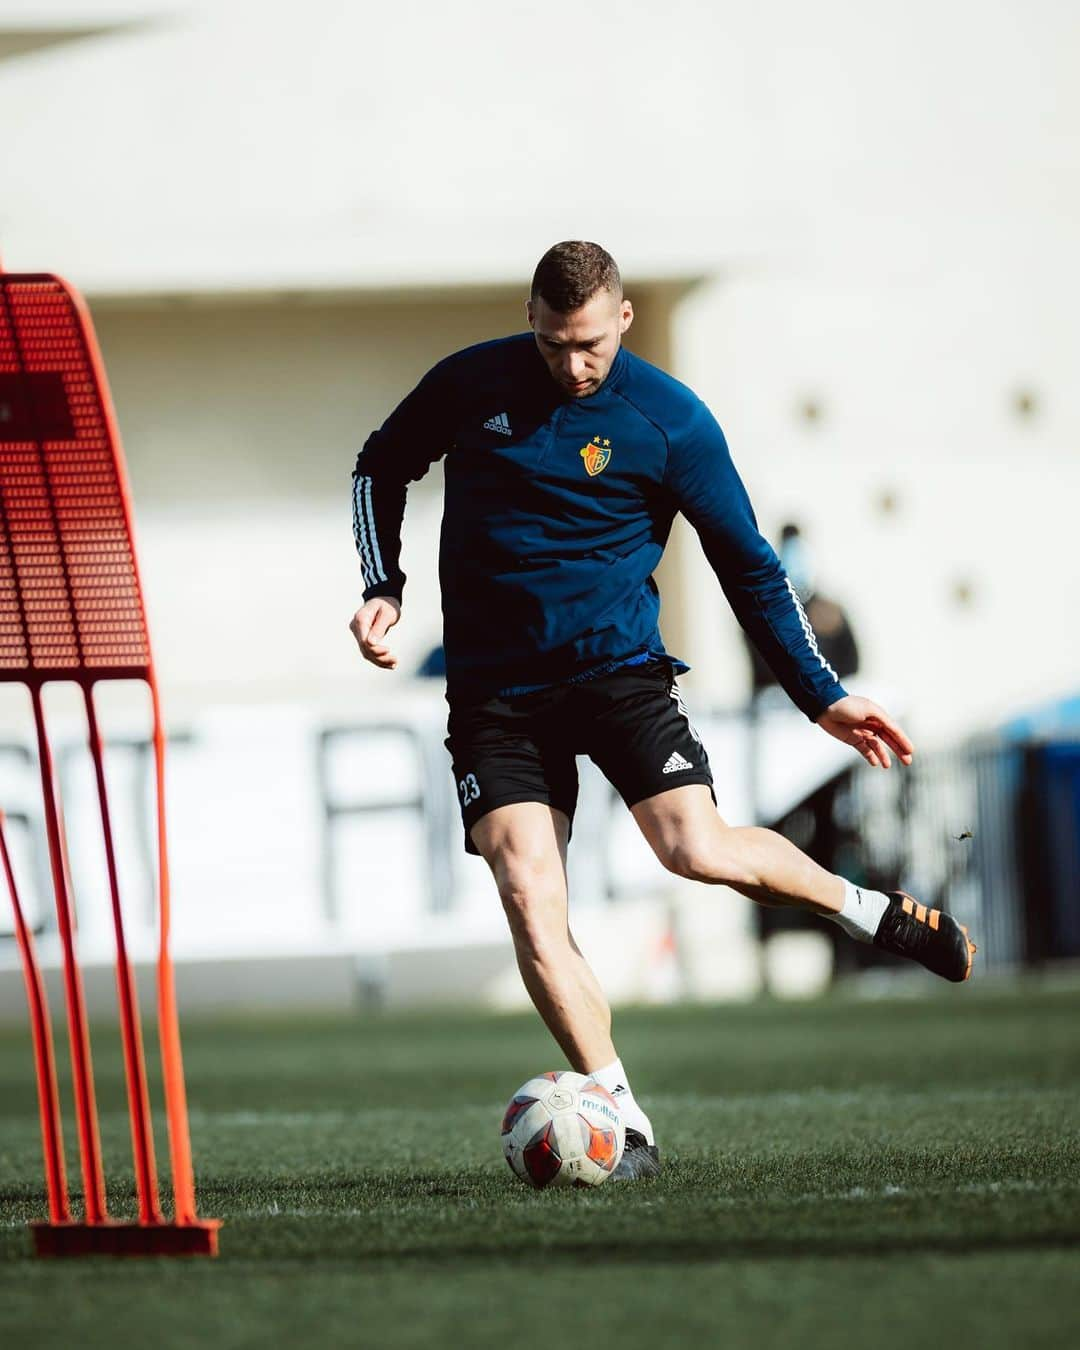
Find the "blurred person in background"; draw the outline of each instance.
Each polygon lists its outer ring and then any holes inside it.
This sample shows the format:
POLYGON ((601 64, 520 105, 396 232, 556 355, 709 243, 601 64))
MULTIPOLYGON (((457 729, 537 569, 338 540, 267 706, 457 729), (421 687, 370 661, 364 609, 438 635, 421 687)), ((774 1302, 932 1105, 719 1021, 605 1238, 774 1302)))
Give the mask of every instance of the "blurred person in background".
POLYGON ((913 747, 902 730, 877 704, 848 694, 821 651, 798 594, 762 535, 716 419, 689 389, 621 345, 634 316, 613 258, 597 244, 571 240, 550 248, 536 268, 526 311, 531 332, 486 342, 451 355, 435 366, 366 441, 353 475, 353 528, 364 580, 363 603, 349 624, 364 657, 381 670, 397 666, 386 636, 400 618, 405 577, 399 563, 406 488, 445 454, 445 496, 440 552, 450 752, 461 805, 466 849, 485 857, 507 914, 521 976, 538 1011, 574 1069, 592 1076, 617 1099, 626 1123, 626 1147, 615 1177, 633 1180, 660 1171, 652 1123, 636 1099, 614 1045, 609 1003, 569 930, 566 859, 577 793, 575 754, 587 754, 616 787, 663 866, 681 876, 728 886, 763 904, 799 906, 830 917, 854 938, 909 957, 951 981, 967 978, 974 949, 956 921, 901 894, 864 890, 823 869, 781 836, 765 829, 731 827, 718 815, 706 751, 688 717, 676 679, 688 666, 666 651, 658 628, 659 596, 653 577, 677 511, 691 521, 734 613, 786 692, 807 717, 880 768, 911 760, 913 747))
MULTIPOLYGON (((782 526, 779 559, 801 602, 823 658, 841 680, 857 673, 859 666, 859 651, 854 631, 847 613, 836 600, 818 590, 809 551, 799 524, 789 522, 782 526)), ((743 634, 751 666, 754 697, 766 689, 776 687, 778 683, 775 673, 762 656, 759 649, 744 630, 743 634)))
MULTIPOLYGON (((760 760, 761 714, 770 707, 778 708, 785 704, 775 675, 744 630, 743 637, 751 668, 752 688, 749 716, 751 783, 754 819, 784 835, 829 870, 836 869, 846 832, 836 824, 836 801, 850 780, 850 769, 836 775, 815 790, 782 818, 763 818, 758 805, 756 767, 760 760)), ((818 590, 816 571, 803 531, 797 523, 787 522, 781 528, 779 559, 805 610, 822 655, 841 680, 858 672, 859 660, 858 645, 849 618, 839 602, 818 590)), ((761 942, 780 932, 830 929, 809 912, 789 907, 757 906, 755 928, 761 942)), ((875 948, 845 943, 841 932, 831 925, 830 939, 834 969, 856 969, 881 957, 875 948)), ((850 876, 851 855, 848 850, 846 874, 850 876)), ((868 878, 859 875, 859 884, 865 888, 868 878)))

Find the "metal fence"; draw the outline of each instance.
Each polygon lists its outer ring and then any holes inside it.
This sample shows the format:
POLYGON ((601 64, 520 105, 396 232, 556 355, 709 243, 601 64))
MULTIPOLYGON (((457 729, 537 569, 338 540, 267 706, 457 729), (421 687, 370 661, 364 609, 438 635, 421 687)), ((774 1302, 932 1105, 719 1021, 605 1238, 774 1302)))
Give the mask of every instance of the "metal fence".
MULTIPOLYGON (((183 956, 358 949, 440 931, 491 935, 501 922, 482 863, 464 857, 452 784, 446 768, 441 717, 426 716, 333 728, 305 724, 207 725, 176 739, 173 772, 178 950, 183 956)), ((980 946, 980 968, 990 970, 1080 955, 1080 742, 982 741, 918 758, 909 771, 880 773, 838 758, 806 778, 781 817, 760 809, 759 822, 775 826, 830 870, 877 889, 902 888, 967 923, 980 946)), ((665 879, 607 782, 584 775, 572 860, 576 908, 657 895, 665 879)), ((131 737, 110 741, 110 769, 123 831, 123 889, 135 942, 151 947, 153 866, 145 807, 149 785, 146 745, 131 737)), ((0 745, 0 792, 32 923, 49 941, 54 927, 35 765, 28 747, 14 741, 0 745)), ((92 956, 109 911, 100 880, 100 845, 81 824, 94 813, 83 782, 85 749, 64 743, 57 756, 58 780, 70 810, 69 851, 79 884, 81 942, 92 956)), ((769 761, 769 751, 746 716, 728 713, 700 721, 704 736, 723 774, 723 811, 733 821, 753 819, 754 789, 750 760, 769 761)), ((791 910, 757 910, 760 933, 814 924, 835 940, 837 928, 791 910)), ((840 972, 876 961, 875 949, 836 940, 836 965, 840 972)), ((0 965, 15 960, 6 904, 0 902, 0 965)))
MULTIPOLYGON (((992 970, 1080 956, 1080 743, 977 741, 950 751, 922 756, 907 772, 883 774, 859 766, 836 776, 779 821, 770 822, 826 866, 858 883, 880 889, 905 889, 929 905, 949 911, 979 937, 981 969, 992 970)), ((874 963, 873 951, 838 948, 841 965, 874 963)), ((792 924, 769 912, 762 920, 764 930, 792 924)))

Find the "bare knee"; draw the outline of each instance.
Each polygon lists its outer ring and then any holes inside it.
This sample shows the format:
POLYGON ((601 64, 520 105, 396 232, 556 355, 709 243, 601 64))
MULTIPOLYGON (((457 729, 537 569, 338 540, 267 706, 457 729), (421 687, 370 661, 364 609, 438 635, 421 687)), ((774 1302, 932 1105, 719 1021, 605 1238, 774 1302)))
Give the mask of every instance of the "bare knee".
POLYGON ((732 831, 724 829, 708 840, 692 840, 680 837, 661 840, 654 848, 658 858, 666 869, 681 877, 710 884, 751 885, 753 881, 730 836, 732 831))
POLYGON ((499 894, 517 948, 539 957, 560 939, 566 945, 566 892, 561 867, 555 867, 547 860, 518 854, 502 861, 496 872, 499 894))

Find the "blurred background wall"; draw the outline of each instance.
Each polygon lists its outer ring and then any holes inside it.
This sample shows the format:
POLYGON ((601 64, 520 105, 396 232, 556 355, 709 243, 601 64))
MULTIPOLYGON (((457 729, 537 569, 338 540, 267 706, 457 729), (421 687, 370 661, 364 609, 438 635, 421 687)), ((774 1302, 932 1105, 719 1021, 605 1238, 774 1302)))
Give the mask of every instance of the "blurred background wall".
MULTIPOLYGON (((403 560, 410 579, 397 642, 405 674, 389 677, 360 663, 345 625, 361 596, 350 530, 349 474, 358 445, 432 362, 454 348, 521 328, 527 282, 539 253, 560 237, 598 238, 618 257, 638 315, 629 344, 693 386, 717 413, 770 538, 789 520, 803 527, 816 584, 844 604, 860 642, 860 690, 884 693, 925 750, 947 755, 1049 704, 1056 727, 1080 681, 1074 514, 1080 495, 1080 274, 1074 252, 1080 226, 1080 12, 1065 0, 915 3, 898 10, 846 0, 752 7, 691 2, 572 11, 486 0, 451 6, 314 3, 0 2, 0 249, 8 269, 60 271, 88 295, 99 331, 129 460, 158 662, 174 730, 206 756, 191 768, 190 834, 177 827, 176 851, 191 864, 192 955, 218 930, 227 950, 342 947, 326 898, 332 868, 358 909, 349 949, 418 941, 448 905, 444 941, 463 939, 471 912, 492 942, 504 943, 490 883, 466 861, 429 788, 402 788, 415 839, 395 845, 416 861, 441 829, 451 864, 418 867, 401 923, 378 925, 387 880, 360 841, 377 806, 357 812, 350 864, 330 859, 325 748, 358 724, 398 719, 426 728, 424 748, 382 749, 409 782, 437 781, 440 690, 407 679, 439 635, 435 561, 440 473, 410 491, 403 560)), ((666 641, 695 666, 684 685, 696 712, 733 736, 718 775, 725 815, 774 820, 843 767, 794 713, 775 731, 783 752, 764 751, 753 725, 725 720, 748 700, 748 661, 738 631, 691 533, 677 532, 661 573, 666 641)), ((628 842, 657 989, 673 942, 672 887, 628 842)), ((731 898, 709 945, 737 953, 712 989, 750 990, 760 983, 750 908, 731 898)), ((601 877, 612 824, 598 814, 591 847, 579 842, 583 907, 635 890, 601 877)), ((17 745, 25 709, 5 689, 0 724, 17 745)), ((357 740, 350 754, 360 780, 376 749, 357 740)), ((116 698, 118 724, 136 726, 135 704, 116 698)))

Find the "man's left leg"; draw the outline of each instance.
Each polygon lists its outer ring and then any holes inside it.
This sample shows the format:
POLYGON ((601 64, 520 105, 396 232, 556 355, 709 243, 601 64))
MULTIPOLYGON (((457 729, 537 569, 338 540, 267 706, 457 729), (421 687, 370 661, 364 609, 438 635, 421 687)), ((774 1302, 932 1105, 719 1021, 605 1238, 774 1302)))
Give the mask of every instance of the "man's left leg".
POLYGON ((669 789, 636 804, 630 809, 647 841, 665 867, 678 875, 708 883, 725 884, 756 901, 771 905, 791 905, 829 916, 839 914, 844 902, 844 880, 821 867, 782 835, 760 827, 730 827, 719 814, 708 787, 697 783, 669 789))
POLYGON ((968 978, 975 949, 964 930, 951 916, 928 908, 902 893, 884 894, 862 890, 824 869, 777 832, 757 827, 731 827, 720 817, 708 786, 688 783, 641 800, 630 808, 641 831, 663 865, 678 875, 710 884, 723 884, 760 903, 804 908, 835 920, 853 937, 916 960, 938 975, 957 982, 968 978))

